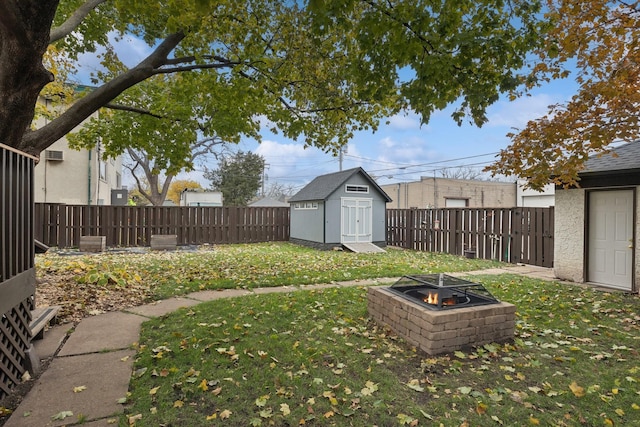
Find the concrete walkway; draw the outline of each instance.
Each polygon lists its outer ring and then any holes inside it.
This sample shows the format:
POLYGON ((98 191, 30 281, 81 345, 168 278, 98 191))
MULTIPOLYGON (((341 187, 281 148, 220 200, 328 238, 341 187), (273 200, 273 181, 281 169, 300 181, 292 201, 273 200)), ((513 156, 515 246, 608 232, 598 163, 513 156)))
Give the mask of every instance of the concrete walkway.
MULTIPOLYGON (((293 286, 273 288, 260 288, 250 291, 243 290, 203 291, 121 311, 107 313, 83 319, 73 330, 70 324, 56 326, 46 332, 43 340, 34 341, 36 352, 41 360, 52 360, 47 368, 35 381, 34 385, 19 406, 3 427, 63 426, 82 423, 84 427, 113 426, 118 424, 118 418, 124 411, 124 406, 118 402, 127 395, 135 355, 134 344, 138 341, 142 322, 179 309, 218 299, 248 295, 343 286, 364 286, 390 284, 395 282, 397 278, 383 279, 354 281, 323 285, 293 286)), ((508 266, 503 268, 460 273, 454 275, 460 276, 513 273, 551 281, 554 277, 552 269, 530 266, 508 266)))

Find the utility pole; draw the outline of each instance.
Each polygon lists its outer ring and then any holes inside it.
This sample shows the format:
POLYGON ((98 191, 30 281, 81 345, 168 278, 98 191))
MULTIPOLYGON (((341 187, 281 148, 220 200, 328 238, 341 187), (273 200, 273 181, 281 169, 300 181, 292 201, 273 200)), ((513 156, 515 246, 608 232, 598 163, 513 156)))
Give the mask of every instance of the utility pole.
POLYGON ((267 167, 268 169, 269 164, 263 162, 262 184, 262 190, 261 190, 263 199, 265 196, 265 184, 266 176, 267 178, 265 171, 267 167))
POLYGON ((339 152, 339 171, 342 171, 343 169, 343 160, 344 154, 348 152, 347 148, 348 147, 343 145, 343 146, 340 147, 339 152))

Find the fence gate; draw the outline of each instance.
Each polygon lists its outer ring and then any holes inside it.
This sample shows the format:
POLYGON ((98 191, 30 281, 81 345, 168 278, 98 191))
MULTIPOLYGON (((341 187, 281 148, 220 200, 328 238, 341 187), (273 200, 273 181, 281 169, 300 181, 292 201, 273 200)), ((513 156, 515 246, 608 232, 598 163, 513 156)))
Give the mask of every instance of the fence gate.
POLYGON ((31 311, 34 305, 35 281, 33 224, 33 172, 36 159, 0 144, 0 313, 2 317, 0 324, 0 400, 9 393, 13 386, 19 383, 26 368, 27 352, 31 345, 31 334, 29 326, 31 319, 31 311))

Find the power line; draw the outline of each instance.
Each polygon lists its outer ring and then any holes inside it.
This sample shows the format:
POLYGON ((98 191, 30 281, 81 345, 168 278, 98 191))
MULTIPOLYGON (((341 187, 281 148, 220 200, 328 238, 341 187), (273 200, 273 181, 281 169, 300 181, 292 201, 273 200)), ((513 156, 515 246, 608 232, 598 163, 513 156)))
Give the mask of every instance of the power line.
MULTIPOLYGON (((499 152, 488 153, 482 154, 451 159, 441 160, 418 164, 411 164, 397 168, 390 168, 384 169, 372 170, 369 172, 381 172, 389 170, 404 169, 416 167, 431 166, 439 165, 439 164, 452 162, 456 161, 465 160, 499 154, 499 152)), ((416 171, 408 173, 416 173, 416 171)), ((469 166, 467 165, 461 165, 464 166, 469 166)))

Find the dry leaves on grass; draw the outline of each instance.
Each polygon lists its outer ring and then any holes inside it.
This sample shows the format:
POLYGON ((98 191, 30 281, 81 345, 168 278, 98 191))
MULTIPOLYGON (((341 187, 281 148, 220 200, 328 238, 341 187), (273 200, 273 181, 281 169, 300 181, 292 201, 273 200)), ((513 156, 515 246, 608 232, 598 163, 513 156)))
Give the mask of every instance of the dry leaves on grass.
POLYGON ((144 304, 150 297, 150 287, 142 281, 132 277, 123 284, 117 282, 110 277, 109 271, 102 271, 96 281, 81 281, 93 271, 100 271, 90 257, 63 257, 48 254, 37 258, 36 307, 57 305, 61 307, 57 320, 62 323, 68 323, 77 322, 85 317, 111 311, 116 311, 144 304))

